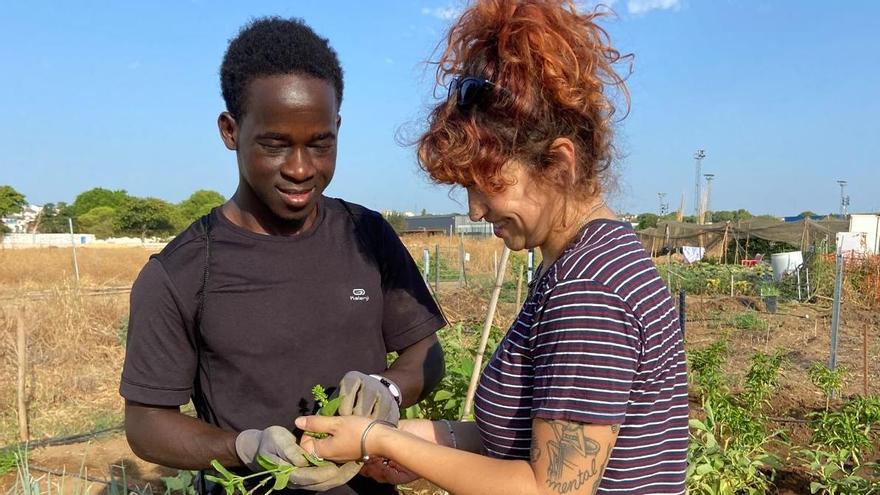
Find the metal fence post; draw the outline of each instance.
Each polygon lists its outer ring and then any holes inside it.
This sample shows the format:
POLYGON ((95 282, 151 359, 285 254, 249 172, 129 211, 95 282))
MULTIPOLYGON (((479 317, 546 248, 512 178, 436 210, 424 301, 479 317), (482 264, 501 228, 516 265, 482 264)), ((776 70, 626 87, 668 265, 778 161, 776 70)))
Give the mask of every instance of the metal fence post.
POLYGON ((838 333, 840 318, 842 291, 842 285, 844 269, 844 257, 842 252, 838 251, 836 258, 836 269, 832 311, 831 334, 831 343, 829 363, 829 369, 833 370, 836 369, 837 363, 838 333))
POLYGON ((430 261, 430 253, 429 249, 425 248, 423 250, 423 273, 426 285, 429 283, 430 261))

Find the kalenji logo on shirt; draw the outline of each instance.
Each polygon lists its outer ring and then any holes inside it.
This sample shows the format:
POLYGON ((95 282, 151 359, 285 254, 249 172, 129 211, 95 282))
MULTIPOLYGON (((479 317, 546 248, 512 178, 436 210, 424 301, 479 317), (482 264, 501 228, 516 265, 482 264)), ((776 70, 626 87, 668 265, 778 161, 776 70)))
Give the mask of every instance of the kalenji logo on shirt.
POLYGON ((369 301, 370 297, 366 295, 366 291, 363 289, 353 289, 350 298, 351 301, 369 301))

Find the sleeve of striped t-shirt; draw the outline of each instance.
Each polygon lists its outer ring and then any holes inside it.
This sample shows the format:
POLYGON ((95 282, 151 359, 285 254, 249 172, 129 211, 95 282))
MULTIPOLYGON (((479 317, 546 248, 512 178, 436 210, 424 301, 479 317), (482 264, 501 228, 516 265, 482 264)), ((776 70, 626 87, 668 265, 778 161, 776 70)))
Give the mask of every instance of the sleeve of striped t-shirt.
POLYGON ((534 382, 532 416, 545 419, 559 419, 584 423, 607 424, 619 424, 623 423, 633 378, 638 367, 641 346, 637 324, 628 305, 612 290, 597 281, 579 280, 562 280, 548 292, 531 330, 534 382))

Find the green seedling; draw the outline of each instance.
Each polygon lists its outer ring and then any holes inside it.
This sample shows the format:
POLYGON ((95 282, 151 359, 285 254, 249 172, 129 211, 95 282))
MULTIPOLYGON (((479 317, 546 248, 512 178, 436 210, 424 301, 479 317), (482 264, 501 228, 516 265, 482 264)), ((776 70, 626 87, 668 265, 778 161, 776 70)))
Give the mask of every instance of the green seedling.
MULTIPOLYGON (((329 399, 325 389, 319 384, 312 387, 312 394, 314 399, 319 406, 318 415, 325 416, 332 416, 336 414, 341 400, 341 395, 333 399, 329 399)), ((329 434, 325 433, 307 432, 303 434, 319 439, 327 438, 329 434)))

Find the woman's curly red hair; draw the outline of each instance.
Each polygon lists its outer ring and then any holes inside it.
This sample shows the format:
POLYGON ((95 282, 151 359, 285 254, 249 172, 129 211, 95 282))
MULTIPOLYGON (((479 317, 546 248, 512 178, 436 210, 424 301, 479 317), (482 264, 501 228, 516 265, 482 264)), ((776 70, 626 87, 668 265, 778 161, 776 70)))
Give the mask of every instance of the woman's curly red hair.
POLYGON ((487 192, 499 192, 507 186, 500 170, 510 159, 517 159, 531 168, 532 175, 559 188, 568 195, 588 197, 598 194, 614 155, 612 143, 614 103, 606 89, 619 88, 628 108, 629 100, 623 77, 615 71, 614 64, 633 56, 622 55, 612 47, 607 32, 594 22, 606 13, 598 10, 581 14, 571 0, 478 0, 465 11, 447 35, 447 46, 437 62, 437 84, 442 86, 453 77, 467 75, 484 77, 496 85, 484 104, 472 109, 459 109, 454 100, 441 103, 430 112, 428 129, 417 141, 419 165, 437 182, 468 187, 474 185, 487 192), (577 178, 553 167, 555 162, 551 145, 556 138, 567 138, 574 142, 578 166, 577 178))

